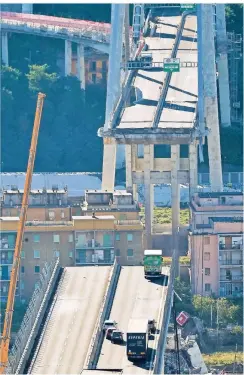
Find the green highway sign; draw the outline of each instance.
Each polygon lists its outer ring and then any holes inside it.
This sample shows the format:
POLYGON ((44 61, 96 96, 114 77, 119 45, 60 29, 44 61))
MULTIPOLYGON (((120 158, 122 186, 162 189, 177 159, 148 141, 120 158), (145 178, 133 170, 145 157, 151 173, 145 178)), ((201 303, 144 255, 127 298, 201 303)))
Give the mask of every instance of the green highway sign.
POLYGON ((196 5, 197 4, 181 4, 180 7, 181 9, 188 10, 194 10, 196 5))
POLYGON ((180 59, 176 58, 166 58, 168 59, 164 59, 163 70, 165 72, 179 72, 180 70, 180 59))

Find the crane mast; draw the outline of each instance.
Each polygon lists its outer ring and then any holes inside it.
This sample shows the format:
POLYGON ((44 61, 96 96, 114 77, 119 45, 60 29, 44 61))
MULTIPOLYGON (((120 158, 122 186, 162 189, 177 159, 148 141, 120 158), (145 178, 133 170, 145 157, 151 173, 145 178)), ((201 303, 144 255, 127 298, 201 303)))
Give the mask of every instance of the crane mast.
POLYGON ((38 138, 43 105, 45 94, 40 93, 38 94, 35 117, 30 149, 26 176, 21 208, 14 254, 9 288, 8 295, 7 306, 5 314, 4 324, 3 331, 1 338, 0 355, 0 374, 3 374, 8 365, 8 356, 11 333, 12 320, 14 308, 14 304, 18 275, 22 245, 25 225, 27 216, 28 202, 31 185, 38 138))

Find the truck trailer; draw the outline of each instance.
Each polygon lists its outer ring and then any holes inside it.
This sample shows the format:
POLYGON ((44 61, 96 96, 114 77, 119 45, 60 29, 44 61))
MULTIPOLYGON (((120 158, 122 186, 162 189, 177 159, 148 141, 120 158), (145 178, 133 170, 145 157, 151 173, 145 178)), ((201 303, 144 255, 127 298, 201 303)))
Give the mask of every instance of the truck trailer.
POLYGON ((149 332, 148 329, 148 319, 131 319, 129 322, 127 334, 127 341, 126 345, 127 351, 127 356, 129 360, 145 359, 147 355, 148 341, 149 332))
POLYGON ((145 250, 144 253, 144 272, 145 278, 148 278, 161 277, 162 271, 163 261, 162 254, 162 250, 145 250))

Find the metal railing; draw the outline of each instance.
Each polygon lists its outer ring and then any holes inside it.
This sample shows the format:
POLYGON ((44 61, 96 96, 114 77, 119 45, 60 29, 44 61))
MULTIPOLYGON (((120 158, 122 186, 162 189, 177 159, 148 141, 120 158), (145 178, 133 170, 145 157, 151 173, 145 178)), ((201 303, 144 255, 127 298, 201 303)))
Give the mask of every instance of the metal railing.
POLYGON ((143 223, 139 220, 117 220, 116 224, 117 223, 119 225, 139 225, 143 223))
POLYGON ((242 281, 243 279, 243 275, 233 275, 229 276, 229 278, 226 276, 222 276, 221 274, 220 279, 220 281, 230 281, 228 282, 235 281, 242 281))
POLYGON ((241 243, 239 244, 232 244, 228 245, 224 244, 219 244, 219 250, 239 250, 237 249, 241 250, 243 248, 243 244, 241 243))
POLYGON ((220 260, 219 263, 221 265, 242 265, 243 263, 244 262, 240 259, 241 260, 220 260))
POLYGON ((50 287, 57 274, 59 270, 59 259, 55 259, 50 265, 46 263, 40 275, 40 281, 38 286, 35 290, 30 301, 26 312, 24 317, 20 328, 16 336, 15 342, 10 352, 9 357, 9 361, 7 370, 6 374, 12 374, 19 373, 19 371, 23 370, 23 358, 26 354, 32 348, 27 348, 33 338, 33 334, 37 334, 40 322, 40 314, 42 307, 45 303, 48 297, 47 295, 50 291, 50 287))
POLYGON ((52 221, 54 220, 45 221, 31 220, 33 221, 28 221, 26 222, 26 226, 61 226, 63 225, 68 226, 72 226, 73 224, 73 222, 71 221, 52 221))

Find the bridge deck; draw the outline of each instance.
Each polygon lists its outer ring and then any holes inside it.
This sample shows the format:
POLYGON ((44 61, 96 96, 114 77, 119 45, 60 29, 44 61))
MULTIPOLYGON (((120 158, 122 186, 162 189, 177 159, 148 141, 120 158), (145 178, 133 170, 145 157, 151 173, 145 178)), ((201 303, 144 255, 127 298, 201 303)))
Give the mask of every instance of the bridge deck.
MULTIPOLYGON (((166 299, 167 287, 165 286, 166 278, 152 282, 145 279, 144 274, 143 267, 122 267, 110 316, 110 318, 118 322, 118 328, 124 332, 124 338, 126 341, 126 334, 130 318, 145 318, 147 319, 154 318, 158 323, 159 319, 159 314, 163 312, 165 297, 166 299)), ((142 361, 134 364, 127 360, 126 349, 126 345, 121 345, 113 344, 105 338, 104 340, 97 367, 97 369, 103 370, 108 369, 112 369, 116 370, 123 369, 123 373, 127 374, 138 373, 147 373, 158 339, 153 340, 149 340, 149 348, 147 361, 142 361)), ((162 273, 167 274, 169 269, 165 266, 162 273)))
MULTIPOLYGON (((164 71, 156 71, 138 70, 134 83, 134 86, 140 90, 142 94, 142 99, 136 104, 130 107, 125 108, 119 125, 117 128, 123 129, 138 128, 150 128, 153 120, 156 108, 160 95, 160 88, 162 87, 166 74, 164 71)), ((177 25, 179 25, 181 17, 180 16, 168 17, 164 16, 159 18, 156 37, 149 37, 145 38, 145 42, 149 46, 148 53, 152 53, 153 57, 153 61, 160 62, 165 58, 170 57, 177 31, 177 25)))
MULTIPOLYGON (((174 127, 187 128, 192 128, 195 115, 195 111, 198 94, 198 71, 196 67, 194 68, 181 68, 181 71, 172 73, 171 79, 166 98, 165 105, 162 112, 159 124, 159 128, 174 127)), ((186 18, 185 24, 177 53, 177 57, 182 61, 197 62, 197 18, 195 15, 191 15, 186 18)))
POLYGON ((34 364, 32 370, 31 374, 79 374, 83 368, 89 345, 102 301, 106 288, 110 271, 110 267, 96 267, 69 267, 65 269, 65 275, 59 290, 55 304, 42 341, 34 364))

